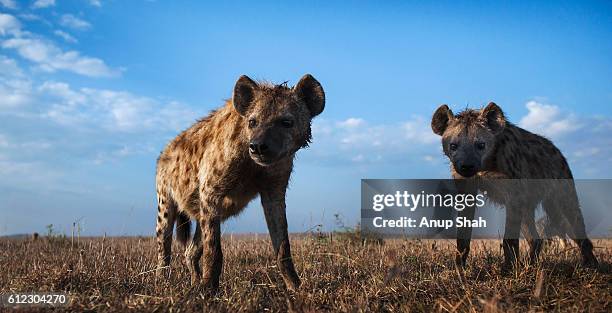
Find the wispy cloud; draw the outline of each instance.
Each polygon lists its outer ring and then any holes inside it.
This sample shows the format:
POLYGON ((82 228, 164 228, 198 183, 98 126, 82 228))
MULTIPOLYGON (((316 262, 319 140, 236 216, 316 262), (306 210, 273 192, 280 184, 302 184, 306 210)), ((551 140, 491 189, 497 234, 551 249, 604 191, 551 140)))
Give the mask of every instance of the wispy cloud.
POLYGON ((558 138, 563 135, 574 131, 580 128, 581 124, 573 114, 564 114, 558 106, 547 104, 533 100, 526 103, 526 107, 529 113, 520 120, 519 125, 524 128, 545 136, 553 138, 558 138))
POLYGON ((44 114, 44 116, 58 123, 69 126, 92 127, 112 132, 147 132, 152 130, 163 131, 177 131, 185 127, 197 117, 195 112, 186 106, 175 101, 161 102, 152 98, 139 96, 123 91, 103 90, 90 88, 72 89, 67 83, 46 81, 37 89, 53 104, 44 114))
POLYGON ((338 127, 347 129, 356 128, 362 126, 365 122, 363 119, 359 118, 349 118, 343 121, 337 122, 338 127))
POLYGON ((12 35, 17 35, 20 33, 21 29, 21 23, 13 16, 9 14, 6 14, 0 13, 0 34, 1 36, 12 35))
POLYGON ((23 106, 31 102, 32 98, 32 90, 31 81, 24 76, 24 73, 18 65, 16 61, 0 54, 0 109, 18 108, 18 107, 23 106))
MULTIPOLYGON (((52 41, 31 33, 22 31, 22 26, 18 19, 11 15, 0 13, 0 36, 10 35, 12 37, 2 41, 0 46, 5 49, 13 49, 23 58, 31 62, 35 63, 38 69, 48 72, 54 72, 60 70, 67 71, 86 76, 95 77, 110 77, 119 76, 122 71, 118 69, 111 68, 102 60, 98 58, 81 55, 80 51, 72 50, 65 51, 60 48, 52 41)), ((56 31, 55 34, 62 37, 67 41, 76 40, 72 36, 62 31, 56 31)))
POLYGON ((19 77, 23 76, 23 72, 15 60, 7 57, 3 55, 0 55, 0 77, 19 77))
POLYGON ((50 41, 34 38, 12 38, 2 42, 2 47, 6 49, 13 49, 17 51, 20 56, 28 60, 37 64, 40 69, 49 72, 53 72, 59 70, 67 71, 82 75, 94 77, 111 77, 120 75, 121 71, 109 67, 100 59, 81 55, 80 52, 73 50, 67 51, 63 51, 50 41))
POLYGON ((313 124, 313 136, 315 142, 311 148, 313 156, 320 162, 351 166, 356 163, 365 164, 393 162, 403 159, 414 158, 421 159, 439 149, 436 145, 438 140, 431 131, 428 120, 421 116, 413 116, 402 122, 379 124, 370 123, 365 118, 352 117, 338 121, 332 121, 324 119, 316 119, 313 124))
POLYGON ((43 21, 46 23, 44 24, 50 25, 50 23, 42 18, 41 16, 35 14, 29 13, 22 13, 18 15, 20 19, 27 21, 43 21))
POLYGON ((55 0, 37 0, 32 4, 32 8, 35 9, 47 8, 48 7, 55 6, 55 0))
POLYGON ((77 43, 78 41, 78 40, 68 33, 61 30, 55 30, 53 33, 57 36, 61 38, 65 41, 71 43, 77 43))
POLYGON ((71 28, 77 30, 86 30, 90 28, 91 28, 91 24, 88 22, 82 19, 71 14, 65 14, 61 16, 60 21, 60 25, 71 28))
POLYGON ((89 0, 89 4, 93 6, 100 7, 102 6, 102 2, 99 0, 89 0))
POLYGON ((0 79, 0 109, 18 108, 26 105, 32 102, 31 84, 28 80, 14 79, 0 79))
POLYGON ((0 4, 5 7, 11 9, 17 9, 18 7, 15 1, 13 0, 0 0, 0 4))
POLYGON ((164 142, 192 123, 202 114, 179 102, 136 95, 131 92, 91 88, 74 88, 65 82, 53 81, 37 82, 36 77, 22 70, 15 60, 0 55, 0 177, 19 176, 20 179, 11 180, 12 187, 27 190, 36 186, 41 190, 47 188, 60 188, 65 191, 75 189, 73 167, 78 163, 81 169, 93 166, 104 166, 127 158, 145 155, 153 159, 164 142))

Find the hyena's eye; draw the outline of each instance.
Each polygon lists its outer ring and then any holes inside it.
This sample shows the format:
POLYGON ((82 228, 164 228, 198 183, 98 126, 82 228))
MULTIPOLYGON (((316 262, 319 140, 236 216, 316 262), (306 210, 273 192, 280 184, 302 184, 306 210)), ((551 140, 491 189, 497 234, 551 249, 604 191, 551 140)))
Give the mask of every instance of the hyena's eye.
POLYGON ((484 150, 486 146, 487 145, 483 142, 477 142, 476 144, 476 148, 479 150, 484 150))
POLYGON ((452 152, 453 151, 457 150, 458 146, 457 144, 453 143, 452 142, 449 146, 449 148, 452 152))
POLYGON ((254 119, 250 119, 248 122, 248 126, 249 128, 253 128, 257 125, 257 121, 254 119))
POLYGON ((281 125, 286 128, 290 128, 293 127, 294 123, 293 121, 288 119, 283 119, 285 120, 281 120, 281 125))

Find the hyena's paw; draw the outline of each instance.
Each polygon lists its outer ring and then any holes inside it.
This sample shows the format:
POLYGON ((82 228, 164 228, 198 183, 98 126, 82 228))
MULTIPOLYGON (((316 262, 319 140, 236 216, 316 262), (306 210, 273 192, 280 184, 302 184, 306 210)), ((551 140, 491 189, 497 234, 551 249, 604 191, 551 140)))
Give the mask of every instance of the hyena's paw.
POLYGON ((595 256, 590 256, 592 257, 585 258, 583 259, 582 264, 583 267, 593 269, 598 269, 599 265, 599 264, 595 256))
POLYGON ((207 278, 202 278, 201 280, 197 280, 202 283, 200 285, 204 293, 212 295, 216 294, 219 290, 219 279, 207 278))
POLYGON ((502 276, 510 276, 514 274, 516 269, 517 269, 517 264, 519 264, 515 261, 505 261, 501 264, 500 269, 500 271, 502 276))
POLYGON ((467 255, 459 253, 457 253, 455 257, 455 265, 459 268, 465 268, 467 263, 467 255))
POLYGON ((283 279, 287 288, 288 289, 292 291, 297 291, 299 288, 301 284, 301 281, 297 274, 292 276, 287 276, 283 275, 283 279))

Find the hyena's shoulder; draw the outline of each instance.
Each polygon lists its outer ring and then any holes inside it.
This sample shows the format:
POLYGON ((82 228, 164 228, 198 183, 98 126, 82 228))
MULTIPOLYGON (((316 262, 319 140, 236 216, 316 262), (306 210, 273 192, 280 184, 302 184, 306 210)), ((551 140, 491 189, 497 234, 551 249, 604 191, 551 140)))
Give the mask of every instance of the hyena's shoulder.
POLYGON ((497 140, 497 146, 499 147, 496 152, 497 165, 507 170, 513 178, 567 178, 571 177, 571 172, 564 156, 554 143, 545 137, 531 132, 512 124, 508 124, 497 140))
POLYGON ((172 160, 178 158, 179 162, 183 157, 188 159, 202 157, 202 152, 207 148, 217 143, 215 139, 218 139, 222 133, 234 128, 233 119, 236 119, 231 112, 231 106, 227 103, 222 107, 212 111, 205 117, 197 121, 187 129, 182 132, 169 142, 158 158, 158 165, 167 163, 172 160))

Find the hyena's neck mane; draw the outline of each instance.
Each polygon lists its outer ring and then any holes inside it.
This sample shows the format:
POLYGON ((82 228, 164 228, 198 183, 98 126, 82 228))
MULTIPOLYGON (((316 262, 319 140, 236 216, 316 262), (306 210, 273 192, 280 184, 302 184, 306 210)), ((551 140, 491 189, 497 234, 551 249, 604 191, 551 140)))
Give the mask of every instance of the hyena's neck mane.
POLYGON ((484 162, 484 169, 487 171, 498 171, 505 167, 498 164, 501 160, 508 160, 516 157, 510 153, 512 152, 516 153, 516 148, 512 148, 520 146, 520 133, 526 131, 508 121, 506 121, 506 124, 503 130, 495 136, 495 149, 491 154, 484 162))
POLYGON ((248 139, 245 131, 243 118, 233 107, 232 103, 228 100, 225 105, 213 111, 207 116, 201 119, 189 128, 181 133, 173 142, 174 146, 185 153, 193 160, 202 160, 203 158, 213 156, 220 160, 233 160, 250 159, 248 156, 248 139))
POLYGON ((217 147, 223 147, 223 154, 231 153, 236 155, 240 155, 248 158, 248 137, 245 130, 246 124, 243 117, 234 108, 230 99, 222 107, 211 113, 211 114, 207 119, 205 127, 209 140, 206 144, 211 144, 217 147))

